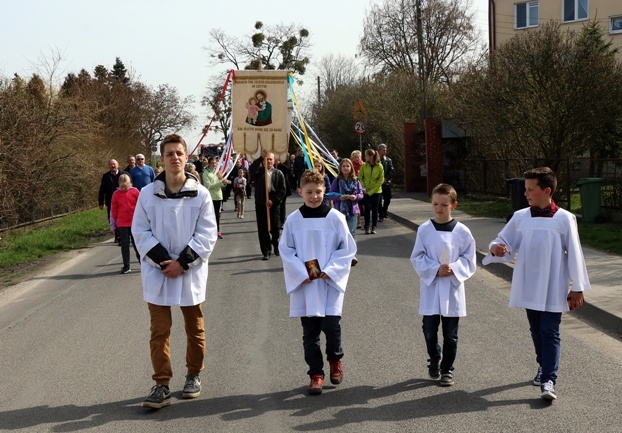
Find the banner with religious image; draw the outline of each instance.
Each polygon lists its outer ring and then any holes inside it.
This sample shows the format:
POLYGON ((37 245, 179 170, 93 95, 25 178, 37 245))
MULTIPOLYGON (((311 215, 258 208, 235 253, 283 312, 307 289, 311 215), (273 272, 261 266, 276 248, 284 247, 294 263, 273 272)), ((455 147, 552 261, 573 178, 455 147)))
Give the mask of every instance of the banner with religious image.
POLYGON ((291 119, 291 115, 288 111, 288 71, 260 70, 241 70, 235 71, 232 86, 232 121, 233 147, 236 152, 245 154, 249 161, 259 157, 262 149, 275 153, 275 158, 283 160, 287 156, 291 119))

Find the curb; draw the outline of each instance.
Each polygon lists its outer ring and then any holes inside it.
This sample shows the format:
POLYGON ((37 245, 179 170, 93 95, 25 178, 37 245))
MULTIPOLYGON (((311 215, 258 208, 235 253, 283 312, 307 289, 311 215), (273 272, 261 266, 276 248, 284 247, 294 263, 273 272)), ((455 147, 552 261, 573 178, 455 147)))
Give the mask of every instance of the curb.
MULTIPOLYGON (((601 327, 607 331, 615 333, 619 338, 622 333, 622 319, 614 314, 596 306, 584 300, 583 306, 577 311, 572 312, 573 315, 597 325, 601 327)), ((486 266, 486 270, 496 276, 506 280, 511 283, 513 271, 513 265, 498 263, 493 263, 486 266)), ((391 219, 415 232, 418 230, 419 224, 391 212, 387 211, 391 219)), ((483 266, 481 261, 488 253, 477 250, 477 266, 483 266)))

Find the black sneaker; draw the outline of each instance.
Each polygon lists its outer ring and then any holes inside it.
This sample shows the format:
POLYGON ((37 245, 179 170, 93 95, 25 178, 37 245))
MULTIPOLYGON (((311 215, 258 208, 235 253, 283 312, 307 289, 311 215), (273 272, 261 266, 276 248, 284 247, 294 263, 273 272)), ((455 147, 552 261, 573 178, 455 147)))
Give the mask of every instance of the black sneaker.
POLYGON ((131 269, 128 267, 123 267, 120 272, 122 274, 127 274, 131 272, 131 269))
POLYGON ((453 372, 449 371, 450 372, 442 373, 440 383, 441 386, 453 386, 455 382, 453 376, 453 372))
POLYGON ((533 385, 536 386, 541 386, 541 382, 542 368, 540 367, 538 367, 538 371, 533 380, 533 385))
POLYGON ((440 368, 441 358, 436 358, 438 359, 428 359, 428 366, 429 374, 430 378, 434 379, 438 379, 441 375, 440 368))
POLYGON ((186 381, 183 389, 182 398, 195 398, 200 396, 201 390, 201 381, 199 375, 188 374, 186 377, 186 381))
POLYGON ((171 404, 171 392, 167 386, 157 384, 152 387, 149 395, 142 405, 143 407, 147 407, 157 409, 167 406, 171 404))

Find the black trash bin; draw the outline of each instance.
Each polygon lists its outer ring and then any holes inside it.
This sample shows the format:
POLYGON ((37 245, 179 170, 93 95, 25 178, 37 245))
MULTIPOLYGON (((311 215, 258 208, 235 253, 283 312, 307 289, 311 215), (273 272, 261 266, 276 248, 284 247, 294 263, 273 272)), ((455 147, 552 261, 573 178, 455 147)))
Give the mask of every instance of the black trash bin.
POLYGON ((514 178, 506 180, 510 188, 510 194, 512 207, 512 211, 514 212, 529 206, 528 202, 525 196, 525 178, 514 178))

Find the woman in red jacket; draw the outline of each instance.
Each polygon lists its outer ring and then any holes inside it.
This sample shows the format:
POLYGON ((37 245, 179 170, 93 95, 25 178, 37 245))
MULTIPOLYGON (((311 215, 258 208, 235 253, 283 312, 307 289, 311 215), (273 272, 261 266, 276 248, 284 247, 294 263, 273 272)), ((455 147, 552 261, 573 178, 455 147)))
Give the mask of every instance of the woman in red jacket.
POLYGON ((126 174, 122 174, 119 178, 119 187, 114 193, 112 197, 111 210, 111 215, 119 234, 123 262, 122 275, 131 272, 130 265, 130 249, 129 251, 130 238, 138 260, 140 263, 140 258, 131 233, 131 226, 134 213, 139 194, 139 189, 132 187, 130 177, 126 174))

